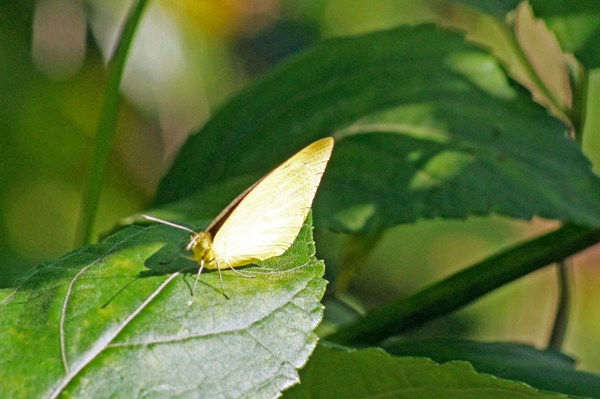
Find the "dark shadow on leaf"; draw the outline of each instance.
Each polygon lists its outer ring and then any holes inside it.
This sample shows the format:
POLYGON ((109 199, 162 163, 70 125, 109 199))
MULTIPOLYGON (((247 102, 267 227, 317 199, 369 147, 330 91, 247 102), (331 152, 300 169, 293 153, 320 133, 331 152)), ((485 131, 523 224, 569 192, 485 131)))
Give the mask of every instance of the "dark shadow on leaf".
MULTIPOLYGON (((173 244, 167 244, 144 261, 144 265, 149 269, 138 273, 139 278, 142 278, 161 275, 174 273, 178 272, 182 274, 183 280, 188 287, 190 292, 190 296, 193 296, 193 287, 199 266, 197 262, 189 257, 189 252, 185 251, 186 240, 179 247, 173 244), (192 279, 190 282, 188 277, 192 279)), ((221 287, 215 287, 203 281, 202 275, 197 283, 213 289, 221 294, 221 287)), ((203 276, 208 273, 217 272, 216 270, 209 270, 205 269, 202 273, 203 276)))
POLYGON ((140 273, 140 275, 147 276, 151 275, 164 274, 188 270, 197 267, 197 263, 192 260, 185 257, 185 249, 180 246, 179 247, 174 244, 167 244, 144 261, 144 264, 150 271, 140 273))

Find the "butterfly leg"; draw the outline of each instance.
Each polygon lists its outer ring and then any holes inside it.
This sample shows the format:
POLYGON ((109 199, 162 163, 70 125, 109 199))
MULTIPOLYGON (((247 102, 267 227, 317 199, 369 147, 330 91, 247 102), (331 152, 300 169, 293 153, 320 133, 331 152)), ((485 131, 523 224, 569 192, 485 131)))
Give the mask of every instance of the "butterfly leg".
POLYGON ((236 270, 233 266, 228 263, 227 264, 232 271, 241 276, 245 278, 255 278, 256 276, 241 272, 241 271, 236 270))
POLYGON ((195 291, 200 275, 203 270, 204 266, 204 260, 201 260, 200 264, 193 288, 192 289, 192 296, 195 291))
POLYGON ((222 293, 225 297, 225 298, 229 299, 228 295, 225 293, 223 281, 222 276, 221 268, 218 259, 215 259, 215 261, 217 265, 217 269, 219 276, 222 293))

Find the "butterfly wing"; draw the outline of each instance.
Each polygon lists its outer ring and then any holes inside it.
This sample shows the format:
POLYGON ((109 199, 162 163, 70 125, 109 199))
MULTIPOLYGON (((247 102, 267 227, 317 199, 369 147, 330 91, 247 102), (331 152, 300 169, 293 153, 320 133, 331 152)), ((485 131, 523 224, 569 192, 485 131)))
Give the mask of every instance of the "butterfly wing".
POLYGON ((334 141, 330 137, 316 141, 303 149, 267 175, 261 180, 245 195, 223 223, 214 236, 212 248, 221 268, 241 266, 283 254, 295 240, 302 226, 310 208, 333 148, 334 141))

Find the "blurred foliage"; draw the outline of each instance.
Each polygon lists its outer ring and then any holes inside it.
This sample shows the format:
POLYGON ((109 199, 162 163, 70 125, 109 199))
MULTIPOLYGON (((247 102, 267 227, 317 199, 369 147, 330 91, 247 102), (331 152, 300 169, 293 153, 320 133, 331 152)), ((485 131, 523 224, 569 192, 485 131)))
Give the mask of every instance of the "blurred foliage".
MULTIPOLYGON (((527 80, 498 24, 490 17, 450 2, 378 0, 372 2, 329 0, 307 1, 212 1, 161 0, 151 3, 132 51, 123 83, 124 98, 107 184, 102 197, 96 233, 101 234, 114 227, 120 219, 148 207, 159 181, 190 132, 197 130, 233 92, 277 65, 281 60, 323 38, 353 34, 422 21, 433 21, 467 30, 469 39, 489 47, 521 81, 527 80)), ((86 181, 105 77, 104 66, 128 3, 115 0, 63 0, 19 1, 0 1, 0 223, 0 253, 5 254, 0 271, 0 288, 9 287, 34 264, 55 258, 72 248, 82 185, 86 181), (65 37, 72 40, 72 46, 60 46, 65 37), (58 16, 43 10, 67 10, 58 16)), ((512 243, 554 227, 546 221, 520 222, 497 217, 448 221, 432 220, 396 227, 387 232, 350 287, 350 301, 358 303, 359 311, 411 293, 435 279, 445 276, 512 243)), ((556 293, 553 273, 546 269, 503 288, 470 307, 434 325, 426 334, 439 336, 442 331, 474 338, 524 340, 540 345, 544 344, 556 293)), ((577 296, 567 348, 578 354, 583 367, 600 371, 600 320, 595 309, 600 299, 598 287, 600 274, 593 266, 600 260, 597 252, 590 251, 574 260, 577 296)), ((559 19, 561 10, 533 1, 533 9, 560 29, 559 40, 575 52, 595 47, 599 41, 568 36, 570 26, 559 19)), ((344 245, 343 236, 325 232, 317 232, 319 255, 327 260, 327 275, 334 281, 344 245)), ((589 113, 586 120, 583 144, 585 153, 600 170, 600 136, 594 133, 600 125, 600 116, 589 113)), ((588 108, 597 109, 600 102, 599 78, 592 72, 589 78, 588 108)), ((498 11, 494 2, 484 2, 484 11, 498 11)), ((587 16, 572 15, 568 22, 576 24, 587 16)), ((596 67, 596 58, 585 61, 596 67)))

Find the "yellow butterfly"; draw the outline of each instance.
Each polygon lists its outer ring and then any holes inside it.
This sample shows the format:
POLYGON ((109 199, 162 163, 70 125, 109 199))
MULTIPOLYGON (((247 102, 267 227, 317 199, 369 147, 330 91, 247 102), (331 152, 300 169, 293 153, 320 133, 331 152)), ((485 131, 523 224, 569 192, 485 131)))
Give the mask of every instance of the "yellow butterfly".
POLYGON ((191 239, 186 248, 200 265, 193 291, 204 268, 218 270, 222 290, 225 295, 221 273, 221 269, 230 268, 239 274, 234 268, 281 255, 290 247, 295 240, 306 218, 332 151, 335 142, 330 136, 314 142, 297 153, 246 190, 231 202, 211 223, 205 231, 197 232, 176 224, 149 216, 142 215, 147 219, 165 224, 191 232, 191 239))

